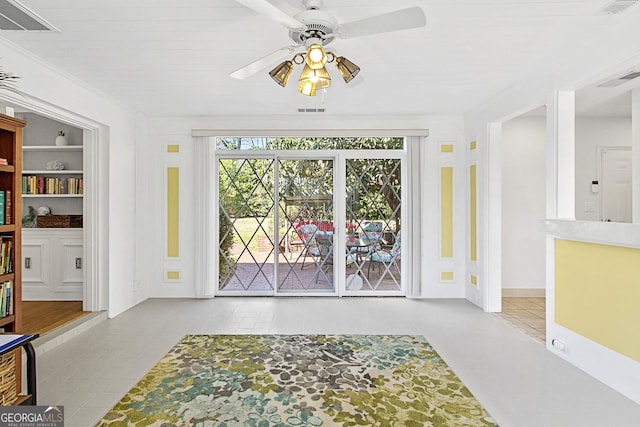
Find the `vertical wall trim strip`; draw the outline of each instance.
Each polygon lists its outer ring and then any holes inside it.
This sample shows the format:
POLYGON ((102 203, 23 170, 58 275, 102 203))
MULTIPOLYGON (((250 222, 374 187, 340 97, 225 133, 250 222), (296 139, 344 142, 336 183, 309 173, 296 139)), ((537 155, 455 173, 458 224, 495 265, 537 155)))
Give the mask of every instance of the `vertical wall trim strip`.
POLYGON ((453 258, 453 167, 442 167, 441 170, 441 258, 453 258))
POLYGON ((195 252, 194 259, 195 277, 194 275, 196 296, 202 298, 214 296, 217 280, 214 284, 213 271, 218 264, 218 254, 209 248, 215 246, 216 236, 210 231, 216 228, 215 218, 212 214, 215 204, 214 190, 215 186, 211 181, 211 177, 215 175, 215 159, 212 153, 216 138, 202 137, 195 137, 194 142, 194 172, 195 208, 193 220, 195 225, 194 248, 195 252))
POLYGON ((175 167, 169 167, 167 170, 167 257, 171 258, 175 258, 179 257, 179 168, 175 167))
POLYGON ((422 207, 420 202, 422 193, 421 186, 421 177, 424 172, 420 163, 422 147, 426 137, 410 136, 406 137, 407 161, 407 175, 403 175, 402 188, 407 188, 402 198, 402 211, 408 213, 406 224, 411 224, 411 230, 403 230, 403 244, 408 249, 411 254, 411 259, 402 266, 407 266, 406 281, 408 283, 407 292, 407 297, 419 297, 422 293, 422 285, 421 281, 422 273, 421 269, 422 265, 422 207))
POLYGON ((477 169, 475 164, 470 166, 470 213, 470 259, 473 261, 477 261, 477 169))

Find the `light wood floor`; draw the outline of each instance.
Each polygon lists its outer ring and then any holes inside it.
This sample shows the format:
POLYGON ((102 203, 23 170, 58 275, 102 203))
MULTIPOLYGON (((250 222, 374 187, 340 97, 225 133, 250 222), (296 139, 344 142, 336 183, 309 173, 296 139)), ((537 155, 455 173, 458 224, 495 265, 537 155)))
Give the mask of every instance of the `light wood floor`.
POLYGON ((509 323, 540 342, 545 344, 546 330, 546 319, 545 297, 504 297, 502 301, 503 312, 498 314, 509 323))
POLYGON ((22 325, 23 333, 38 333, 42 335, 66 324, 89 313, 82 310, 82 301, 22 301, 22 308, 23 318, 22 325))

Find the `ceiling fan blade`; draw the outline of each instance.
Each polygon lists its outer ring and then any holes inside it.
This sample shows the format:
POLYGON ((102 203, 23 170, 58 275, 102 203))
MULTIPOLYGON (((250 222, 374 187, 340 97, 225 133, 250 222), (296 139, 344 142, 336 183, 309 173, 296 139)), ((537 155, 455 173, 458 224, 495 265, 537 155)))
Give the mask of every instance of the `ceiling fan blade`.
POLYGON ((423 10, 419 7, 410 7, 412 8, 402 9, 397 11, 343 24, 338 27, 337 31, 340 37, 345 38, 350 38, 395 31, 414 28, 421 27, 426 25, 426 18, 423 10))
POLYGON ((291 55, 299 46, 291 45, 277 50, 245 66, 231 73, 230 76, 237 79, 244 79, 262 70, 270 65, 291 55))
POLYGON ((252 10, 281 24, 290 29, 306 29, 305 24, 293 17, 287 14, 266 0, 235 0, 239 3, 252 10))

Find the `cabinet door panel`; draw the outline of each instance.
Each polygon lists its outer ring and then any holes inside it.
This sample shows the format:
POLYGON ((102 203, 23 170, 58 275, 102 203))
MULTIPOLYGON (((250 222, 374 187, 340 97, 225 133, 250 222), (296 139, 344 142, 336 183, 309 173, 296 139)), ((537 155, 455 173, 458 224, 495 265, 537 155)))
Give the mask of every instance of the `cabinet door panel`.
POLYGON ((27 281, 23 291, 23 300, 52 300, 65 301, 82 300, 83 296, 84 277, 83 266, 83 246, 82 229, 23 229, 23 263, 22 272, 27 281), (29 269, 26 264, 28 258, 29 269))
POLYGON ((56 292, 73 292, 82 291, 83 277, 82 261, 83 253, 83 245, 81 240, 71 239, 61 239, 59 241, 59 252, 62 256, 61 270, 59 273, 59 279, 56 284, 56 292))
POLYGON ((23 259, 22 268, 23 293, 26 300, 31 298, 26 298, 27 294, 35 299, 44 292, 48 294, 50 283, 51 283, 49 265, 48 261, 50 256, 50 243, 49 239, 30 239, 22 241, 22 255, 23 259))

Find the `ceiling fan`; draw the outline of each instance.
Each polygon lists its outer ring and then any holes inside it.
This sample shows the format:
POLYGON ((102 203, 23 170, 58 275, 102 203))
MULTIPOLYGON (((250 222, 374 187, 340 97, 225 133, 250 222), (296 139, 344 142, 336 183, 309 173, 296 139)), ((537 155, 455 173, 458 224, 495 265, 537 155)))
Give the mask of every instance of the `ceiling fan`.
POLYGON ((330 78, 324 66, 328 63, 335 63, 345 82, 348 83, 360 72, 360 68, 344 57, 323 49, 336 38, 347 39, 420 27, 426 24, 425 14, 420 7, 412 7, 359 20, 346 23, 338 23, 337 19, 328 12, 320 9, 323 5, 323 0, 302 0, 306 10, 292 16, 287 14, 266 0, 235 0, 239 3, 289 28, 289 37, 295 44, 283 47, 231 73, 230 76, 237 79, 245 79, 273 64, 295 53, 292 59, 282 62, 270 72, 271 77, 282 86, 286 85, 294 64, 306 64, 300 79, 299 92, 306 95, 315 95, 316 89, 323 89, 330 86, 330 78))

